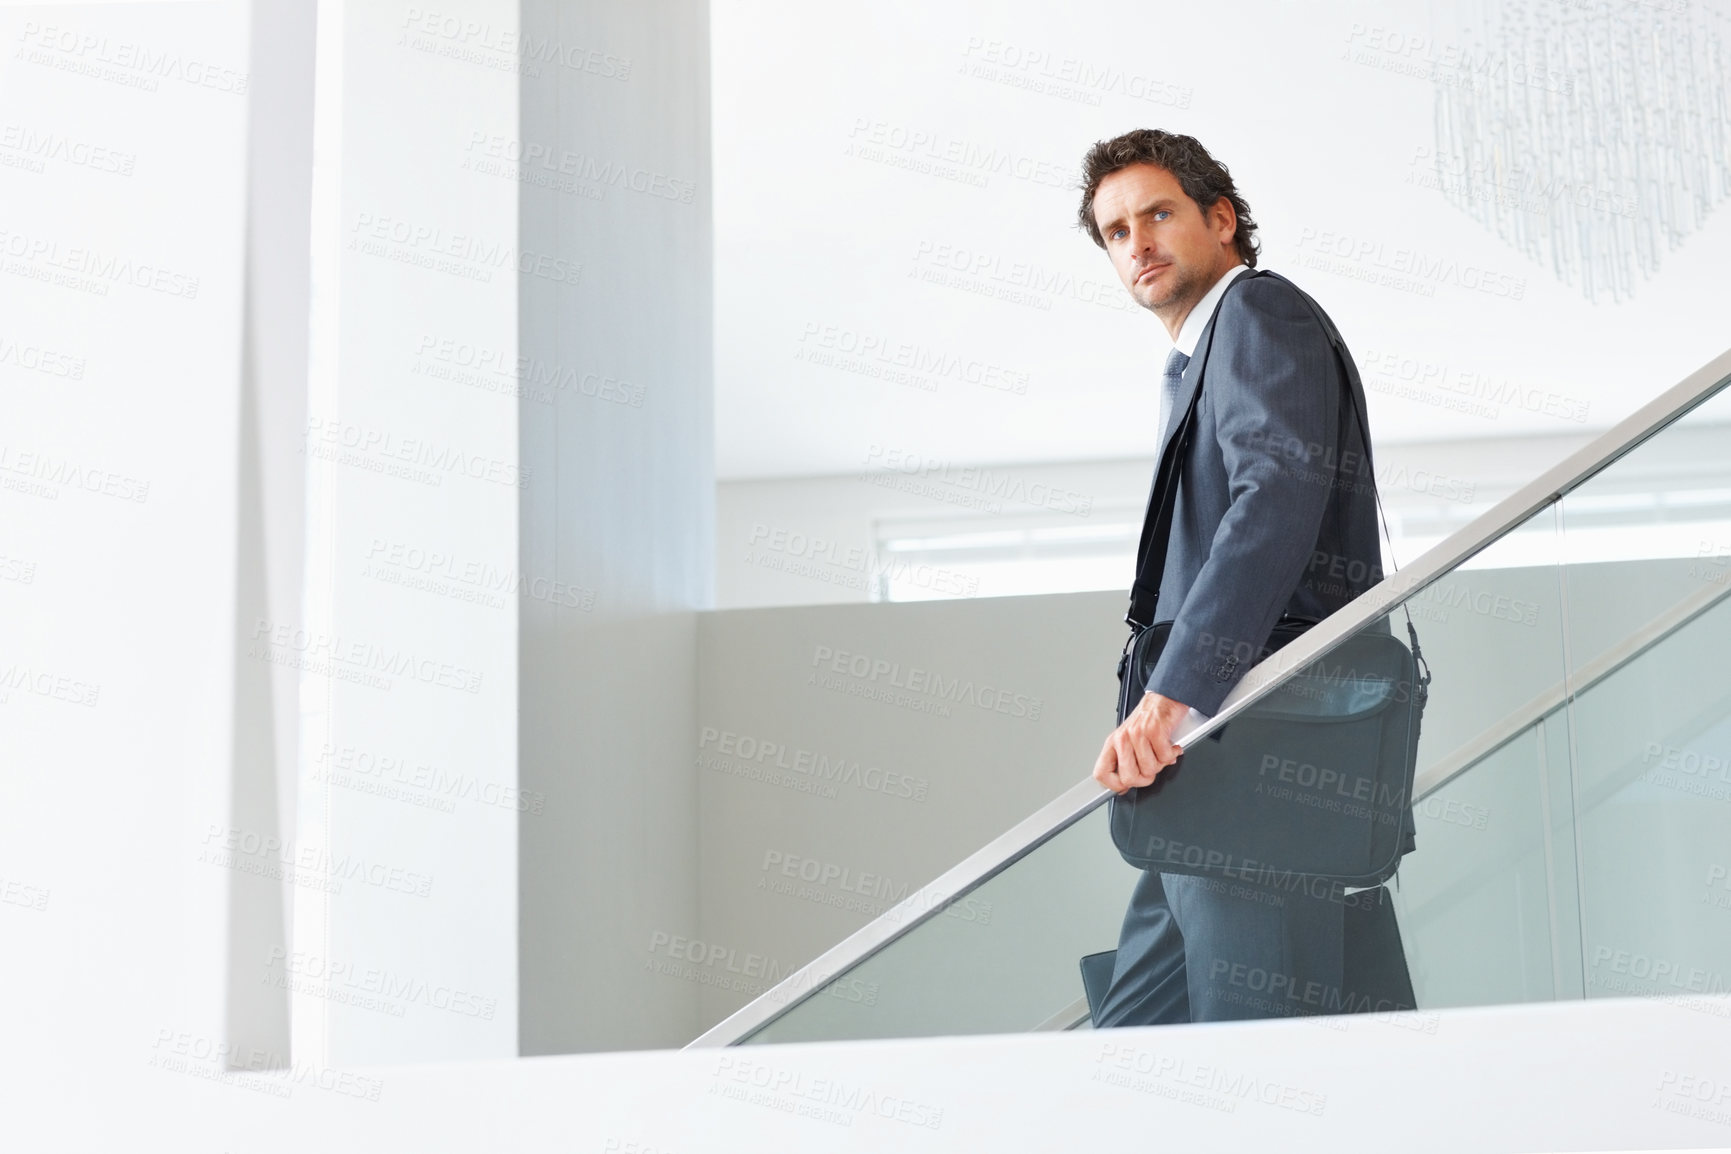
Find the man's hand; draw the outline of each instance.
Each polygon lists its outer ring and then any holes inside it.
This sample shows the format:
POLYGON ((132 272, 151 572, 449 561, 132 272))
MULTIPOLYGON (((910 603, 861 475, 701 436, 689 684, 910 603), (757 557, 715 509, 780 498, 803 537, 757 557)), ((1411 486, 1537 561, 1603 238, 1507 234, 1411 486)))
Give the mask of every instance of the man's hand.
POLYGON ((1189 706, 1155 693, 1147 693, 1137 707, 1107 739, 1093 772, 1094 780, 1115 793, 1122 794, 1131 788, 1151 784, 1162 769, 1176 762, 1183 750, 1170 740, 1177 726, 1188 714, 1189 706))

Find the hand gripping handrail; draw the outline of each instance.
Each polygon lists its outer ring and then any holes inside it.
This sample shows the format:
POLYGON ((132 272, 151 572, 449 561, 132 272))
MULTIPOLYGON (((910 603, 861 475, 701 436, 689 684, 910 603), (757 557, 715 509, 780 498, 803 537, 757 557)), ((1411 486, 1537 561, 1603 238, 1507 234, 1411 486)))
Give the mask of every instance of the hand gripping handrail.
MULTIPOLYGON (((1731 377, 1730 348, 1451 535, 1247 672, 1211 719, 1178 734, 1182 745, 1199 739, 1219 729, 1282 682, 1507 534, 1715 394, 1731 377)), ((1019 861, 1107 801, 1111 795, 1090 778, 1077 783, 947 871, 696 1038, 686 1048, 722 1047, 740 1042, 823 988, 826 983, 867 959, 946 908, 950 903, 1019 861)), ((1471 763, 1463 760, 1449 773, 1426 773, 1417 785, 1427 794, 1471 763)))

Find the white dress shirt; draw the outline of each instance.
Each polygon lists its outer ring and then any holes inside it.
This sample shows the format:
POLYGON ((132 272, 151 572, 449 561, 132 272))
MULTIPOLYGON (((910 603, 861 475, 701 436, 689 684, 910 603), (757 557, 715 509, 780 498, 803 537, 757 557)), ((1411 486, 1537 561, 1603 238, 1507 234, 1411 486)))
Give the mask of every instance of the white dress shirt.
MULTIPOLYGON (((1193 357, 1202 333, 1213 314, 1215 306, 1231 283, 1239 274, 1248 271, 1248 267, 1240 262, 1223 274, 1193 307, 1182 324, 1173 346, 1187 357, 1193 357)), ((1173 736, 1180 744, 1186 735, 1206 720, 1207 716, 1192 708, 1175 728, 1173 736)), ((1165 400, 1162 396, 1159 428, 1165 430, 1170 416, 1165 410, 1165 400)))

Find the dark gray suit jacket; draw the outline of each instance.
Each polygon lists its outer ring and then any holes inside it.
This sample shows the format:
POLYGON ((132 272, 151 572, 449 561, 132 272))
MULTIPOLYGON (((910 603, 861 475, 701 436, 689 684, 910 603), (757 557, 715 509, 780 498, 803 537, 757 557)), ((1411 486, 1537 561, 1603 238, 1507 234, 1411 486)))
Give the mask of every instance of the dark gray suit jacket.
POLYGON ((1364 399, 1355 368, 1343 373, 1324 325, 1290 281, 1262 269, 1240 273, 1223 295, 1189 362, 1160 443, 1162 451, 1204 379, 1194 436, 1183 461, 1172 530, 1155 619, 1173 621, 1172 632, 1146 687, 1211 716, 1258 655, 1282 613, 1323 618, 1381 580, 1373 475, 1358 417, 1343 402, 1350 388, 1362 414, 1364 399))

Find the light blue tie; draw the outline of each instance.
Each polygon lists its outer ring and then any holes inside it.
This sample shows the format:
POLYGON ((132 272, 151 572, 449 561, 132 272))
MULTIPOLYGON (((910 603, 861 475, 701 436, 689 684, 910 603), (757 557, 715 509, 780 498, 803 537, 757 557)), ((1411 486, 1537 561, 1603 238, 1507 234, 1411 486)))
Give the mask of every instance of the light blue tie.
POLYGON ((1191 358, 1175 348, 1170 352, 1166 363, 1162 381, 1160 424, 1162 438, 1174 418, 1174 412, 1184 372, 1191 358))

